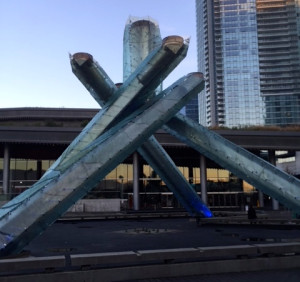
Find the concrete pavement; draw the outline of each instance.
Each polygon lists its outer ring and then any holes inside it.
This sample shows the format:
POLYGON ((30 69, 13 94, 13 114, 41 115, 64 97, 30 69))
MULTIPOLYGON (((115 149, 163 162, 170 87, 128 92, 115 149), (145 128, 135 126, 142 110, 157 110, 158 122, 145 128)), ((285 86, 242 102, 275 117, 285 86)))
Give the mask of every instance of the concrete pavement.
MULTIPOLYGON (((300 225, 294 220, 289 212, 263 212, 258 212, 258 216, 262 221, 256 224, 249 224, 245 212, 223 213, 211 222, 203 222, 198 226, 194 218, 188 217, 186 213, 177 212, 93 214, 68 214, 48 228, 43 234, 31 242, 25 249, 23 262, 37 261, 41 263, 44 259, 61 264, 65 267, 77 261, 81 265, 88 264, 92 257, 99 261, 98 255, 107 262, 107 256, 114 254, 120 258, 133 258, 138 255, 146 258, 153 254, 152 263, 162 256, 163 266, 148 265, 151 260, 131 269, 115 268, 118 264, 111 269, 102 269, 94 270, 94 277, 101 276, 103 281, 113 281, 109 278, 118 271, 126 278, 132 277, 125 271, 141 271, 149 276, 149 270, 156 277, 160 268, 162 274, 169 273, 167 277, 144 281, 200 281, 229 281, 250 281, 250 279, 262 281, 284 281, 283 278, 289 276, 289 282, 299 277, 298 269, 293 268, 293 264, 298 265, 299 255, 278 257, 274 251, 292 243, 298 248, 300 240, 300 225), (235 272, 243 270, 243 273, 211 274, 180 276, 180 278, 172 278, 173 270, 186 267, 187 273, 194 269, 198 271, 203 265, 215 272, 216 268, 221 272, 224 267, 235 272), (194 254, 194 250, 198 251, 201 256, 207 252, 215 251, 217 256, 223 256, 215 261, 214 255, 209 255, 208 260, 200 257, 195 262, 189 254, 194 254), (289 271, 281 269, 275 277, 273 272, 263 270, 265 266, 274 270, 276 265, 280 265, 284 268, 289 267, 289 271), (262 255, 261 246, 267 250, 269 245, 271 257, 257 257, 256 253, 262 255), (173 262, 172 256, 183 256, 179 253, 184 254, 184 259, 177 259, 173 262), (261 271, 254 273, 245 271, 250 268, 261 271), (227 222, 217 222, 216 219, 227 219, 227 222), (273 220, 283 220, 281 224, 273 220), (243 258, 247 252, 247 260, 243 258), (256 279, 256 275, 264 279, 256 279), (241 224, 237 223, 239 218, 241 224)), ((54 272, 50 275, 42 275, 42 280, 46 277, 51 277, 57 281, 59 273, 54 272)), ((73 277, 81 278, 84 272, 75 272, 73 277)), ((15 281, 13 280, 5 280, 0 274, 0 281, 15 281)), ((64 271, 61 275, 67 275, 64 271)))
MULTIPOLYGON (((106 214, 104 218, 110 218, 109 220, 99 218, 100 214, 86 217, 89 220, 77 220, 77 217, 70 218, 57 222, 50 227, 40 236, 31 242, 25 249, 30 252, 32 256, 48 256, 67 253, 86 253, 160 249, 211 246, 222 246, 246 244, 253 242, 260 242, 265 243, 300 241, 300 225, 291 223, 291 216, 287 213, 277 212, 277 218, 280 216, 284 218, 286 224, 258 224, 252 225, 246 220, 247 224, 228 224, 224 223, 218 224, 213 223, 197 226, 195 219, 186 216, 186 214, 168 213, 160 214, 138 213, 130 214, 124 218, 119 218, 120 214, 106 214)), ((230 215, 222 218, 229 219, 237 216, 230 215)), ((269 216, 274 218, 275 214, 272 212, 269 216)), ((246 214, 238 216, 246 218, 246 214)), ((81 214, 79 218, 83 218, 81 214)))

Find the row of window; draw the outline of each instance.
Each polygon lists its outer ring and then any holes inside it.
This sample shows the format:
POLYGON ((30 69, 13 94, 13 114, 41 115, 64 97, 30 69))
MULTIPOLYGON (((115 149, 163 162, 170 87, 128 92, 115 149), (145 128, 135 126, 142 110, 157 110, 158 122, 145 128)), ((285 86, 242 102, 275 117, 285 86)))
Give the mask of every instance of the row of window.
MULTIPOLYGON (((23 159, 11 159, 10 168, 10 192, 14 194, 18 194, 25 190, 35 183, 40 176, 38 171, 42 164, 42 173, 52 165, 53 161, 47 160, 40 161, 23 159)), ((130 192, 133 184, 133 166, 130 164, 121 164, 111 172, 95 187, 94 191, 105 191, 120 190, 130 192)), ((140 180, 142 184, 142 189, 151 188, 153 192, 156 188, 159 192, 160 187, 166 187, 162 180, 160 178, 149 165, 143 165, 143 175, 140 176, 140 180)), ((231 183, 240 181, 228 171, 223 169, 215 169, 207 168, 207 182, 224 183, 231 183)), ((200 172, 200 167, 195 167, 191 168, 185 167, 179 167, 179 169, 186 179, 193 185, 200 185, 201 181, 200 172)), ((3 162, 3 159, 0 159, 0 195, 2 192, 3 162)))
MULTIPOLYGON (((10 159, 10 175, 11 180, 37 180, 39 172, 38 171, 39 167, 42 169, 42 174, 53 164, 54 160, 41 160, 41 161, 26 159, 10 159)), ((119 179, 125 181, 133 179, 133 168, 131 164, 120 164, 105 177, 106 180, 113 179, 119 179)), ((208 178, 217 178, 224 179, 229 177, 229 172, 225 170, 207 169, 208 178)), ((158 176, 149 165, 143 165, 143 178, 158 178, 158 176)), ((187 180, 189 178, 189 167, 178 167, 178 168, 187 180)), ((200 168, 192 168, 193 177, 200 179, 200 168)), ((2 179, 3 173, 3 160, 4 159, 0 158, 0 180, 2 179)))

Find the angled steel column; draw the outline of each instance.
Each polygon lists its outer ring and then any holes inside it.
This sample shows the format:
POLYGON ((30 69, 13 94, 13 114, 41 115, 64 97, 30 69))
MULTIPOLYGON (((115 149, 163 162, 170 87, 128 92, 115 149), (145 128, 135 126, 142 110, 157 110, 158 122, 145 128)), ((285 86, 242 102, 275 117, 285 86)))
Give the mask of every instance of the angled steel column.
MULTIPOLYGON (((42 178, 29 189, 15 198, 0 209, 0 221, 7 220, 6 216, 18 211, 26 210, 24 205, 30 198, 42 193, 44 188, 52 183, 58 181, 62 172, 66 170, 70 166, 74 164, 73 158, 77 160, 81 157, 83 149, 100 135, 120 113, 133 98, 140 94, 145 96, 146 89, 150 90, 155 88, 168 73, 172 71, 172 67, 175 67, 174 62, 181 53, 186 51, 183 41, 176 41, 171 37, 164 40, 160 48, 158 48, 151 53, 118 91, 116 91, 109 104, 102 110, 96 116, 87 126, 52 167, 46 172, 42 178), (101 117, 101 123, 99 120, 101 117)), ((10 234, 5 235, 10 241, 10 234)))
POLYGON ((109 77, 100 65, 93 59, 92 55, 85 53, 77 53, 70 56, 70 61, 73 73, 74 73, 101 107, 105 105, 117 90, 117 88, 114 83, 109 77))
MULTIPOLYGON (((178 64, 182 59, 182 54, 187 52, 187 47, 181 37, 175 36, 165 37, 160 46, 151 52, 135 71, 129 77, 123 85, 118 89, 107 103, 74 140, 68 147, 61 156, 51 167, 43 177, 47 176, 48 172, 56 169, 57 166, 62 165, 66 166, 72 162, 72 157, 74 156, 106 130, 107 130, 109 126, 113 126, 116 122, 116 118, 123 112, 125 116, 129 115, 134 109, 127 107, 134 99, 134 104, 139 106, 144 103, 147 97, 178 64)), ((81 80, 87 79, 88 83, 91 83, 88 76, 86 77, 83 72, 82 75, 81 80)), ((81 64, 83 63, 76 58, 75 57, 73 63, 81 64)))
MULTIPOLYGON (((16 208, 22 202, 24 197, 29 197, 36 193, 50 182, 57 180, 62 169, 66 169, 73 164, 72 158, 78 158, 81 151, 101 134, 111 126, 113 122, 117 123, 117 118, 123 110, 126 114, 133 112, 124 110, 124 108, 135 98, 139 96, 146 100, 148 91, 155 89, 160 82, 170 73, 183 58, 187 51, 187 47, 182 40, 174 40, 174 37, 169 37, 164 39, 160 47, 156 48, 143 62, 133 74, 128 79, 124 85, 115 92, 115 89, 111 90, 108 87, 109 96, 113 92, 114 94, 104 108, 98 113, 69 146, 61 156, 47 171, 38 182, 11 201, 8 206, 0 210, 0 215, 8 213, 16 208)), ((103 76, 104 71, 96 66, 92 72, 95 76, 99 72, 100 79, 105 78, 100 83, 100 87, 113 84, 104 74, 103 76)), ((81 81, 86 80, 89 84, 89 76, 85 76, 84 72, 79 74, 82 74, 81 81)), ((76 58, 77 64, 82 65, 83 63, 80 58, 76 58)), ((107 98, 107 96, 100 96, 101 101, 107 98)))
MULTIPOLYGON (((160 176, 167 186, 174 194, 185 209, 192 215, 212 216, 212 214, 205 205, 204 206, 199 197, 193 188, 188 182, 156 139, 153 136, 143 144, 138 150, 141 155, 160 176)), ((74 74, 83 82, 84 82, 87 89, 92 89, 91 93, 96 100, 102 100, 103 106, 107 103, 106 99, 109 99, 111 91, 112 87, 117 90, 116 86, 112 86, 112 82, 104 71, 100 69, 99 65, 95 63, 95 67, 94 65, 92 56, 85 53, 79 53, 73 55, 71 58, 71 63, 74 74), (106 80, 108 83, 102 88, 96 88, 100 85, 105 84, 106 80), (81 63, 80 65, 73 62, 78 59, 81 63), (110 93, 103 93, 106 91, 110 92, 110 93), (105 99, 101 99, 101 97, 105 97, 105 99)), ((137 106, 137 101, 135 100, 129 104, 130 109, 135 109, 137 106)), ((123 118, 127 115, 122 112, 118 120, 123 118)), ((139 107, 142 101, 143 103, 146 101, 139 100, 139 107)), ((134 200, 138 202, 136 194, 134 200)), ((134 183, 138 183, 136 181, 134 178, 134 183)), ((140 205, 137 204, 135 208, 140 205)))
MULTIPOLYGON (((160 45, 162 41, 158 24, 152 20, 135 18, 136 17, 129 17, 125 27, 123 39, 123 81, 126 81, 127 79, 147 56, 151 52, 160 45)), ((137 152, 133 152, 133 204, 134 210, 139 210, 140 206, 139 171, 139 157, 137 152)), ((133 109, 137 107, 136 101, 133 102, 130 108, 133 109)), ((148 95, 148 99, 156 95, 154 90, 153 93, 148 95)), ((161 86, 157 87, 161 89, 161 86)))
POLYGON ((150 52, 160 45, 162 40, 158 23, 149 17, 143 18, 129 17, 126 23, 124 31, 123 40, 123 81, 127 80, 131 73, 133 73, 138 66, 147 56, 150 52))
POLYGON ((152 135, 149 140, 142 145, 138 150, 145 159, 158 174, 166 184, 169 189, 174 193, 174 195, 187 211, 191 214, 195 215, 195 214, 207 217, 211 217, 212 213, 211 212, 200 199, 195 191, 185 178, 180 172, 175 164, 155 138, 152 135))
POLYGON ((190 98, 198 92, 202 85, 203 79, 202 75, 198 73, 189 75, 183 79, 181 79, 166 90, 162 96, 149 102, 141 109, 133 113, 131 117, 121 123, 121 127, 117 126, 98 138, 81 152, 70 166, 58 172, 53 171, 48 174, 47 183, 39 187, 41 189, 35 189, 35 193, 23 193, 18 198, 19 202, 8 203, 1 208, 0 219, 0 255, 3 256, 18 252, 36 236, 42 232, 73 204, 81 198, 121 162, 154 133, 158 129, 181 109, 190 98))
POLYGON ((246 150, 230 142, 212 131, 210 131, 202 126, 179 114, 178 114, 168 122, 163 128, 168 132, 184 142, 202 154, 216 162, 233 173, 237 176, 251 184, 268 195, 274 198, 295 212, 300 214, 300 180, 278 169, 269 163, 246 150))
MULTIPOLYGON (((199 214, 197 215, 212 216, 212 213, 205 207, 197 194, 159 143, 153 136, 143 144, 138 150, 140 154, 146 161, 156 172, 166 184, 169 190, 171 190, 184 208, 192 215, 199 214)), ((148 19, 141 19, 129 18, 124 32, 123 65, 123 76, 125 80, 138 66, 148 54, 160 41, 160 33, 158 25, 155 21, 148 19)), ((135 109, 144 103, 145 99, 143 98, 138 101, 135 100, 129 107, 135 109)), ((179 58, 181 60, 185 57, 186 52, 182 52, 179 58)), ((174 36, 174 42, 182 39, 182 38, 174 36)))

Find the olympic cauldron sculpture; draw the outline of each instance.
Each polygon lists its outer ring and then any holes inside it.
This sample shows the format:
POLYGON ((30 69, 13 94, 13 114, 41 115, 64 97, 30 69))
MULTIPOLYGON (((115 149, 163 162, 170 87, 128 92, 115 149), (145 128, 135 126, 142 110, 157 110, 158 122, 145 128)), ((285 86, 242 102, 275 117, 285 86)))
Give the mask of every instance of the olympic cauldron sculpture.
POLYGON ((78 74, 81 80, 87 80, 92 89, 92 93, 102 108, 71 144, 62 155, 50 168, 37 183, 1 208, 1 215, 0 252, 2 256, 13 254, 18 252, 66 211, 79 199, 85 195, 114 168, 137 149, 153 168, 163 175, 164 179, 190 213, 212 216, 212 214, 181 174, 160 145, 152 135, 175 115, 187 102, 191 98, 202 90, 204 82, 202 73, 192 73, 180 79, 165 90, 155 96, 155 91, 163 80, 176 66, 185 57, 188 47, 185 41, 180 36, 171 36, 164 39, 159 46, 148 55, 139 66, 118 89, 102 69, 93 59, 91 55, 84 53, 78 53, 71 56, 71 64, 74 72, 78 74))
POLYGON ((127 46, 130 56, 129 63, 124 58, 125 80, 122 86, 118 88, 91 55, 86 53, 76 53, 70 57, 73 72, 85 86, 102 108, 37 183, 0 208, 0 256, 6 256, 20 252, 31 240, 41 233, 89 191, 122 161, 136 150, 160 176, 167 186, 191 215, 203 217, 212 217, 211 211, 201 200, 153 135, 158 129, 162 128, 199 152, 279 201, 300 214, 300 205, 299 180, 279 170, 265 161, 178 113, 183 106, 205 86, 202 73, 191 73, 183 77, 164 90, 160 90, 161 83, 167 76, 186 56, 189 43, 179 36, 170 36, 160 41, 157 29, 151 30, 153 25, 149 25, 150 36, 145 35, 145 21, 135 21, 126 27, 140 29, 140 36, 146 38, 139 47, 132 40, 127 46), (147 43, 151 47, 147 56, 139 56, 141 49, 147 43))

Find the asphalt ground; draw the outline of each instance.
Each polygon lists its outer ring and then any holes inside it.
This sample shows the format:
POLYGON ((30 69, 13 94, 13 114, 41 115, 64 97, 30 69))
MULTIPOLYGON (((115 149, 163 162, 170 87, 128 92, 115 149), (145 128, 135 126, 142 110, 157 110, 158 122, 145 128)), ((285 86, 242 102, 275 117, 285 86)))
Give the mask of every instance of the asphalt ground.
MULTIPOLYGON (((66 219, 58 221, 51 226, 42 234, 25 247, 25 255, 36 257, 63 255, 97 253, 164 249, 198 247, 241 245, 289 242, 300 242, 300 224, 269 225, 253 224, 211 224, 197 225, 196 220, 185 216, 162 218, 152 217, 128 218, 100 219, 78 220, 66 219)), ((280 270, 216 274, 135 280, 127 280, 127 282, 193 282, 197 281, 212 282, 251 282, 255 281, 274 282, 280 281, 296 282, 300 281, 300 269, 291 269, 287 270, 280 270)), ((290 216, 288 216, 286 223, 290 222, 290 216)), ((279 212, 276 216, 278 219, 279 212)))
POLYGON ((153 218, 102 220, 74 220, 58 221, 51 226, 42 234, 24 248, 34 257, 70 254, 80 254, 148 250, 196 247, 219 246, 284 242, 300 242, 300 225, 260 225, 256 224, 242 225, 214 225, 206 224, 199 227, 195 220, 187 217, 182 218, 153 218))

